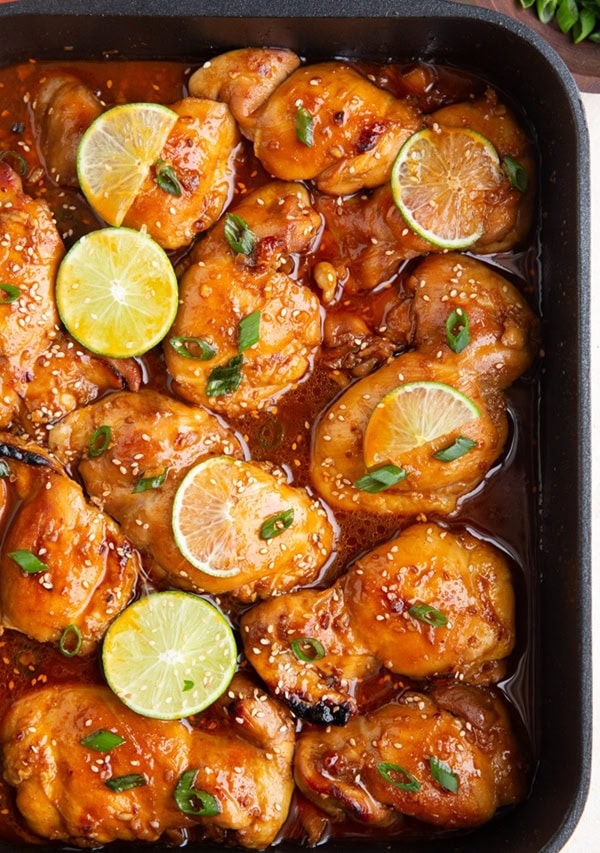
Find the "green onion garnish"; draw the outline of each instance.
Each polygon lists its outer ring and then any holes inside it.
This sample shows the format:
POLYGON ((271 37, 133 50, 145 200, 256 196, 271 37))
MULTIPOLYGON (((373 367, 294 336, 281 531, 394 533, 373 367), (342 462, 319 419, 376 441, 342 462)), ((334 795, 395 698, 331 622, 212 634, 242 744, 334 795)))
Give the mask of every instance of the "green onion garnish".
POLYGON ((377 766, 377 770, 383 776, 385 780, 401 790, 412 792, 418 792, 421 788, 421 784, 414 775, 399 765, 389 762, 380 762, 377 766), (407 780, 403 781, 393 778, 391 774, 393 774, 407 780))
POLYGON ((178 808, 184 814, 207 817, 215 816, 221 812, 221 808, 216 798, 211 794, 203 790, 194 788, 194 782, 197 772, 196 768, 183 772, 174 791, 174 797, 178 808))
POLYGON ((15 561, 26 574, 36 574, 47 571, 49 567, 30 551, 25 549, 20 549, 13 552, 9 552, 8 556, 15 561))
POLYGON ((239 215, 233 213, 229 213, 225 215, 224 234, 225 238, 229 245, 236 254, 250 255, 255 250, 258 240, 246 221, 239 215))
POLYGON ((183 688, 183 692, 186 692, 190 690, 194 687, 194 681, 192 680, 184 679, 183 688))
POLYGON ((453 461, 461 457, 471 451, 476 446, 476 442, 466 437, 459 436, 452 444, 433 454, 433 458, 445 462, 453 461))
POLYGON ((261 310, 255 310, 240 321, 238 326, 239 336, 238 351, 242 352, 257 343, 260 338, 260 328, 261 310))
POLYGON ((294 517, 294 508, 289 508, 267 518, 262 524, 260 528, 259 535, 262 540, 269 540, 281 534, 292 525, 294 517))
POLYGON ((8 478, 11 472, 7 462, 4 460, 0 460, 0 479, 8 478))
POLYGON ((311 147, 314 143, 314 122, 313 117, 305 107, 299 106, 296 113, 295 124, 296 138, 307 147, 311 147))
POLYGON ((138 787, 143 786, 147 784, 147 780, 145 776, 138 774, 130 774, 122 776, 110 778, 104 782, 105 786, 116 792, 123 792, 138 787))
POLYGON ((370 493, 378 493, 395 485, 405 479, 408 473, 407 471, 393 464, 387 464, 371 471, 359 478, 353 485, 358 489, 370 493))
POLYGON ((279 418, 273 417, 269 417, 262 425, 258 433, 258 442, 264 449, 271 450, 277 448, 282 442, 284 435, 284 427, 279 418))
POLYGON ((469 319, 467 313, 461 308, 456 308, 449 315, 446 322, 446 337, 448 345, 452 351, 458 354, 464 350, 470 344, 470 332, 469 319))
POLYGON ((20 289, 16 286, 11 284, 5 283, 0 283, 0 290, 7 296, 0 298, 0 304, 9 304, 15 301, 19 298, 20 294, 20 289))
POLYGON ((521 192, 525 192, 528 187, 528 176, 524 167, 515 159, 508 155, 503 158, 501 165, 513 188, 521 192))
POLYGON ((27 162, 23 156, 14 150, 8 150, 0 152, 0 161, 12 159, 17 164, 11 167, 22 177, 27 173, 27 162))
POLYGON ((161 189, 171 195, 178 197, 182 196, 182 188, 178 179, 172 166, 167 163, 163 160, 159 158, 155 164, 155 175, 154 180, 161 189))
POLYGON ((104 729, 100 729, 79 740, 80 744, 95 751, 104 753, 108 752, 126 742, 124 738, 117 734, 104 729))
POLYGON ((78 627, 70 623, 64 630, 59 641, 59 650, 65 657, 75 657, 79 652, 82 645, 82 636, 78 627))
POLYGON ((319 641, 310 637, 303 637, 292 640, 290 644, 291 650, 295 657, 299 660, 305 662, 310 662, 322 659, 326 654, 325 649, 319 641))
POLYGON ((165 481, 169 469, 166 466, 161 473, 155 476, 147 477, 143 477, 138 480, 132 491, 133 494, 160 488, 165 481))
POLYGON ((448 623, 447 618, 443 612, 426 604, 418 604, 411 606, 408 610, 409 614, 420 621, 432 627, 445 627, 448 623))
POLYGON ((459 785, 458 776, 452 772, 449 766, 435 756, 430 756, 429 762, 431 773, 434 778, 442 788, 452 793, 457 793, 459 785))
POLYGON ((217 351, 209 344, 201 338, 190 336, 174 336, 169 339, 170 346, 181 356, 188 359, 205 360, 209 360, 215 356, 217 351))
POLYGON ((106 425, 102 425, 95 430, 89 444, 88 451, 88 456, 94 458, 101 456, 108 448, 111 438, 112 431, 110 426, 106 425))
POLYGON ((216 367, 209 374, 206 393, 208 397, 219 397, 235 391, 240 386, 242 379, 242 373, 243 355, 240 354, 233 357, 227 364, 216 367))

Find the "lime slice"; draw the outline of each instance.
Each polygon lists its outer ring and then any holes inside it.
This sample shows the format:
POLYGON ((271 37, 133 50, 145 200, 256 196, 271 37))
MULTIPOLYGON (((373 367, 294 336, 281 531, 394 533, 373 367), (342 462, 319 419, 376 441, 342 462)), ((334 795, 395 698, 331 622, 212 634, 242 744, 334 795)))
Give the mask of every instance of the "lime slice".
POLYGON ((77 157, 77 168, 79 184, 88 201, 98 215, 111 225, 120 225, 138 193, 151 167, 157 160, 178 117, 176 113, 164 106, 152 103, 133 103, 115 106, 99 116, 84 133, 79 145, 77 157))
POLYGON ((488 195, 495 192, 505 180, 497 152, 492 143, 480 134, 467 128, 437 128, 420 131, 411 136, 401 148, 392 168, 391 185, 394 200, 408 225, 423 238, 440 248, 455 249, 465 248, 475 243, 484 231, 488 195))
POLYGON ((174 321, 178 305, 178 287, 175 272, 165 251, 146 234, 126 228, 106 228, 89 233, 76 242, 63 259, 58 271, 56 283, 56 303, 62 321, 72 336, 89 350, 105 356, 117 358, 135 356, 146 352, 162 340, 174 321))
POLYGON ((370 416, 363 438, 363 449, 365 464, 370 467, 389 462, 399 464, 404 454, 424 444, 453 433, 480 416, 480 411, 474 402, 468 397, 449 385, 437 382, 419 381, 400 385, 383 397, 370 416))
POLYGON ((104 673, 110 687, 124 704, 140 715, 161 719, 178 719, 200 712, 214 702, 227 688, 235 672, 237 657, 236 642, 231 628, 221 613, 207 601, 197 596, 179 591, 167 591, 149 595, 131 604, 112 623, 105 636, 102 654, 104 673))

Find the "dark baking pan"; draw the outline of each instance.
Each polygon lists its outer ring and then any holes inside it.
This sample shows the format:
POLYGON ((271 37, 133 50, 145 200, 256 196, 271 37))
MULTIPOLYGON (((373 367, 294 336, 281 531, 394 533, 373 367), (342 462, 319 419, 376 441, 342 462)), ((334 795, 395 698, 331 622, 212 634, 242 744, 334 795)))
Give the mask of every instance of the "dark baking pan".
MULTIPOLYGON (((540 211, 541 235, 539 308, 543 319, 545 356, 541 376, 535 457, 541 486, 531 524, 531 536, 536 556, 531 572, 528 609, 534 650, 527 686, 534 696, 539 765, 530 797, 524 804, 471 834, 418 844, 419 851, 560 851, 582 814, 588 788, 591 747, 589 357, 589 169, 586 125, 576 86, 560 59, 541 38, 518 23, 485 10, 433 0, 350 0, 270 0, 230 0, 226 5, 218 0, 96 0, 92 5, 76 0, 18 0, 0 5, 0 64, 30 58, 103 57, 186 59, 195 64, 225 49, 253 45, 286 46, 311 59, 356 55, 375 60, 409 61, 419 58, 462 67, 483 77, 522 107, 536 135, 540 153, 540 211)), ((329 841, 323 849, 337 853, 358 849, 376 851, 415 849, 399 840, 384 842, 363 839, 360 843, 344 839, 329 841)), ((284 842, 277 848, 287 853, 300 848, 295 842, 284 842)), ((187 849, 216 850, 209 844, 193 844, 187 849)), ((26 850, 3 843, 0 851, 26 850)), ((132 844, 118 849, 141 849, 132 844)))

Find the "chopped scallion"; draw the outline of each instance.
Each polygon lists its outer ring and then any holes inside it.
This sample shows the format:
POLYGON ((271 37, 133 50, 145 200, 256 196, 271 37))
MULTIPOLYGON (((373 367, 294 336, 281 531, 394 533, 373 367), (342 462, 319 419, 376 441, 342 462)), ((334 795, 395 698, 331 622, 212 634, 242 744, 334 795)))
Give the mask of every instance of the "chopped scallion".
POLYGON ((153 476, 140 478, 131 492, 134 494, 160 488, 166 480, 167 474, 169 469, 166 466, 160 474, 153 476))
POLYGON ((309 637, 303 637, 292 640, 290 644, 291 650, 295 657, 299 660, 305 662, 310 662, 322 659, 326 654, 324 646, 316 639, 309 637))
POLYGON ((408 610, 409 614, 420 621, 432 627, 438 628, 447 626, 448 622, 447 618, 443 612, 427 604, 417 604, 412 606, 408 610))
POLYGON ((464 350, 470 344, 470 328, 468 314, 461 308, 456 308, 449 315, 446 322, 446 337, 448 345, 452 351, 458 354, 464 350))
POLYGON ((14 150, 6 150, 0 152, 0 161, 6 161, 13 160, 16 165, 11 167, 22 177, 27 173, 27 163, 24 157, 14 150))
POLYGON ((9 304, 14 302, 18 299, 20 295, 20 291, 19 287, 11 284, 5 283, 0 283, 0 289, 6 296, 0 296, 0 304, 9 304))
POLYGON ((173 168, 170 164, 159 158, 155 164, 155 175, 154 180, 161 189, 171 195, 178 197, 182 196, 182 188, 173 168))
POLYGON ((445 462, 453 461, 463 456, 472 450, 476 446, 476 442, 471 439, 461 436, 459 436, 452 444, 433 454, 433 458, 445 462))
POLYGON ((147 781, 146 777, 140 774, 129 774, 123 776, 110 778, 104 782, 105 786, 116 792, 123 792, 138 787, 146 785, 147 781))
POLYGON ((88 456, 94 458, 99 457, 107 450, 110 443, 112 433, 110 425, 102 425, 96 429, 92 436, 88 449, 88 456))
POLYGON ((238 351, 242 352, 257 343, 260 338, 260 330, 261 310, 256 310, 246 316, 240 321, 238 326, 239 336, 238 351))
POLYGON ((0 462, 0 479, 4 479, 9 477, 11 472, 7 462, 3 458, 0 462))
POLYGON ((185 679, 184 678, 183 688, 183 692, 186 692, 190 690, 195 686, 193 680, 185 679))
POLYGON ((314 143, 314 121, 313 117, 305 107, 299 106, 296 113, 295 124, 296 138, 303 144, 308 147, 312 147, 314 143))
POLYGON ((277 448, 282 442, 284 435, 284 427, 279 418, 273 417, 269 417, 262 425, 258 433, 258 442, 264 449, 269 450, 277 448))
POLYGON ((65 657, 75 657, 79 652, 82 645, 82 636, 78 627, 70 623, 64 630, 59 641, 59 650, 65 657))
POLYGON ((269 540, 281 534, 292 525, 294 517, 294 508, 289 508, 267 518, 262 524, 260 528, 259 535, 262 540, 269 540))
POLYGON ((385 490, 399 483, 407 477, 407 471, 399 467, 392 464, 388 464, 372 470, 358 479, 354 484, 357 489, 370 493, 377 493, 385 490))
POLYGON ((221 812, 221 808, 216 798, 208 792, 194 787, 194 781, 197 773, 197 769, 190 769, 182 774, 174 791, 174 796, 177 806, 182 813, 195 816, 210 817, 217 815, 221 812))
POLYGON ((380 762, 377 766, 377 770, 387 782, 402 790, 410 792, 418 792, 421 788, 421 784, 415 776, 404 768, 397 764, 389 762, 380 762), (393 777, 400 777, 399 779, 393 777))
POLYGON ((239 215, 233 213, 229 213, 225 215, 224 234, 226 240, 233 251, 237 254, 251 255, 255 249, 258 242, 258 239, 251 229, 246 221, 239 215))
POLYGON ((170 346, 181 356, 188 359, 205 360, 209 360, 215 356, 217 352, 215 348, 202 339, 197 337, 189 336, 174 336, 169 339, 170 346))
POLYGON ((434 778, 442 788, 452 793, 457 793, 459 785, 459 780, 457 775, 451 771, 450 767, 444 762, 434 756, 430 756, 429 763, 431 773, 434 778))
POLYGON ((528 176, 526 171, 522 165, 515 159, 507 155, 502 159, 502 166, 505 173, 510 181, 513 188, 521 192, 525 192, 528 187, 528 176))
POLYGON ((105 753, 110 751, 126 742, 125 738, 113 732, 104 729, 100 729, 93 732, 80 740, 80 744, 95 751, 105 753))
POLYGON ((13 552, 9 552, 8 556, 15 561, 20 568, 27 574, 36 574, 47 571, 49 567, 30 551, 26 549, 20 549, 13 552))
POLYGON ((232 393, 240 386, 242 379, 242 373, 243 355, 239 354, 231 358, 227 364, 221 365, 214 368, 209 375, 206 392, 208 397, 217 397, 232 393))

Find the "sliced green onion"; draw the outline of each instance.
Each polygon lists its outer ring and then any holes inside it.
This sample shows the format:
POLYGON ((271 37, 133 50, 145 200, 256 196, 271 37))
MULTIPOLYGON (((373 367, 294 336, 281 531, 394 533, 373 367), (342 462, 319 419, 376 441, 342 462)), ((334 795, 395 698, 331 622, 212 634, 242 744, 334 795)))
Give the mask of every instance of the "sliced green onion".
POLYGON ((194 681, 192 680, 184 679, 183 688, 183 692, 186 692, 190 690, 194 687, 194 681))
POLYGON ((0 479, 8 478, 11 472, 7 462, 4 460, 0 460, 0 479))
POLYGON ((322 659, 326 654, 324 646, 316 639, 309 637, 303 637, 292 640, 290 644, 291 650, 295 657, 299 660, 305 662, 310 662, 322 659))
POLYGON ((25 549, 20 549, 13 552, 9 552, 8 556, 15 561, 20 568, 27 574, 37 574, 43 572, 48 571, 49 567, 30 551, 25 549))
POLYGON ((107 425, 102 425, 95 430, 89 444, 88 451, 88 456, 94 458, 99 457, 107 450, 110 443, 112 432, 111 427, 107 425))
POLYGON ((564 34, 568 33, 571 29, 578 19, 579 15, 576 0, 561 0, 556 15, 556 19, 559 27, 564 34))
POLYGON ((377 766, 378 772, 382 775, 385 780, 401 790, 412 792, 418 792, 421 788, 421 784, 416 777, 404 768, 397 764, 389 762, 380 762, 377 766), (407 780, 403 781, 393 778, 391 774, 398 776, 407 780))
POLYGON ((26 645, 18 650, 15 654, 13 660, 14 665, 20 674, 29 676, 36 671, 41 662, 41 654, 37 648, 26 645))
POLYGON ((260 330, 261 310, 255 310, 240 321, 238 326, 239 336, 238 351, 242 352, 257 343, 260 338, 260 330))
POLYGON ((577 44, 587 38, 593 31, 596 25, 596 15, 589 9, 583 8, 580 13, 577 21, 572 28, 572 34, 574 43, 577 44))
POLYGON ((416 604, 409 608, 408 613, 415 618, 428 625, 435 628, 447 626, 448 620, 443 612, 433 607, 426 604, 416 604))
POLYGON ((513 188, 521 192, 525 192, 528 187, 528 176, 524 167, 515 159, 508 155, 502 159, 502 166, 505 173, 510 181, 513 188))
POLYGON ((537 0, 536 5, 539 20, 543 23, 549 23, 555 15, 558 0, 537 0))
POLYGON ((82 636, 78 627, 70 623, 64 630, 59 641, 59 650, 65 657, 75 657, 79 652, 82 645, 82 636))
POLYGON ((296 137, 301 143, 308 147, 312 147, 314 143, 314 122, 313 117, 305 107, 299 106, 296 113, 295 124, 296 137))
POLYGON ((476 446, 476 442, 466 437, 459 436, 452 444, 433 454, 433 458, 445 462, 453 461, 461 457, 471 451, 476 446))
POLYGON ((155 476, 147 477, 143 477, 138 480, 132 492, 133 493, 140 493, 146 491, 160 488, 165 481, 169 469, 166 466, 161 473, 155 476))
POLYGON ((407 477, 407 471, 399 467, 392 464, 387 464, 371 471, 359 478, 353 485, 358 489, 370 493, 378 493, 397 484, 407 477))
POLYGON ((255 250, 258 240, 246 221, 239 215, 233 213, 229 213, 225 215, 224 235, 229 245, 236 254, 250 255, 255 250))
POLYGON ((22 177, 27 173, 27 163, 24 157, 19 153, 13 150, 6 150, 1 152, 0 153, 0 161, 6 161, 10 159, 14 160, 17 165, 17 168, 13 167, 16 172, 22 177))
POLYGON ((155 175, 154 179, 158 186, 164 191, 179 198, 182 194, 182 188, 178 179, 172 166, 167 163, 163 160, 159 158, 155 164, 155 175))
POLYGON ((294 508, 289 508, 278 513, 266 519, 262 524, 260 528, 259 535, 262 540, 269 540, 281 534, 292 525, 294 517, 294 508))
POLYGON ((147 781, 146 777, 140 774, 129 774, 123 776, 110 778, 104 782, 105 786, 116 792, 123 792, 138 787, 146 785, 147 781))
POLYGON ((194 782, 197 772, 196 768, 183 772, 174 791, 174 796, 177 806, 182 813, 190 815, 209 817, 215 816, 221 812, 221 808, 216 798, 211 794, 203 790, 194 788, 194 782))
POLYGON ((235 356, 226 364, 214 368, 209 375, 206 392, 208 397, 217 397, 232 393, 240 386, 242 379, 242 373, 243 355, 241 354, 235 356))
POLYGON ((468 314, 461 308, 456 308, 449 315, 446 322, 446 337, 448 345, 452 351, 458 354, 464 350, 470 344, 470 328, 468 314))
POLYGON ((11 284, 5 283, 0 283, 0 290, 7 296, 0 299, 0 304, 8 304, 12 303, 18 299, 20 295, 20 291, 19 287, 11 284))
POLYGON ((271 417, 263 423, 258 433, 258 442, 264 449, 271 450, 277 448, 282 442, 284 435, 284 427, 279 418, 271 417))
POLYGON ((217 352, 215 348, 202 339, 197 337, 189 336, 174 336, 169 339, 170 346, 181 356, 188 359, 205 360, 209 360, 215 356, 217 352))
POLYGON ((434 756, 430 756, 429 761, 431 774, 441 787, 452 793, 457 793, 459 785, 459 780, 457 775, 451 771, 450 767, 444 762, 434 756))
POLYGON ((115 733, 104 729, 99 729, 79 741, 81 745, 98 752, 106 753, 126 742, 126 739, 115 733))

